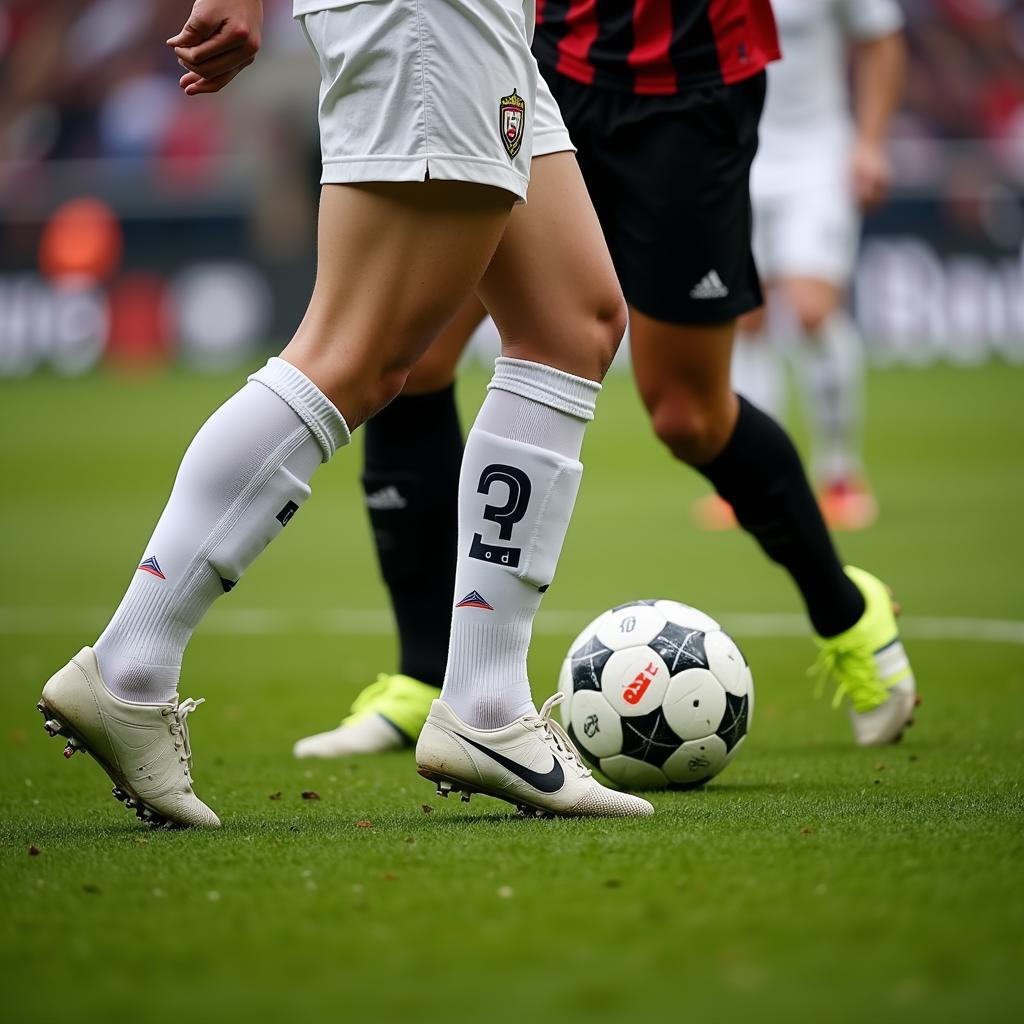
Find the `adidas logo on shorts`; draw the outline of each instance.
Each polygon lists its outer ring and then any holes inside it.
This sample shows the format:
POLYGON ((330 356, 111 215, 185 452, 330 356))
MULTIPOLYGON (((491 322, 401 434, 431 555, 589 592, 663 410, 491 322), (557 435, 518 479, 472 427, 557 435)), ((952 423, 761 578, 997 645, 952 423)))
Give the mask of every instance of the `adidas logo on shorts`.
POLYGON ((694 299, 714 299, 728 297, 729 289, 721 279, 716 270, 712 269, 689 291, 689 296, 694 299))

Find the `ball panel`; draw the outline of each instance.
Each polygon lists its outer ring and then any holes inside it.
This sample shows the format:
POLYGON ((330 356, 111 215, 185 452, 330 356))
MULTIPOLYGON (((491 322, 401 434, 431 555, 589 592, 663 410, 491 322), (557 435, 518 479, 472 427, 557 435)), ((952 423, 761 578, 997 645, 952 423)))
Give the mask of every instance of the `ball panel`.
POLYGON ((654 765, 660 767, 677 748, 682 741, 666 722, 663 711, 660 707, 646 715, 637 717, 625 717, 621 719, 623 733, 622 753, 654 765))
POLYGON ((672 730, 684 740, 698 739, 716 733, 720 726, 727 708, 726 692, 714 674, 706 669, 693 668, 672 677, 666 690, 663 706, 664 715, 672 730))
POLYGON ((599 768, 608 778, 625 789, 661 789, 667 786, 668 780, 663 772, 654 766, 629 756, 622 754, 602 759, 599 768))
POLYGON ((654 606, 643 604, 630 604, 607 613, 598 621, 595 633, 600 642, 613 651, 644 645, 654 638, 666 625, 666 618, 654 606))
POLYGON ((750 674, 742 655, 734 641, 724 631, 716 630, 705 635, 704 647, 709 667, 726 690, 737 696, 745 696, 749 691, 750 674))
POLYGON ((649 647, 642 646, 615 652, 608 657, 601 673, 601 691, 611 708, 619 714, 628 717, 643 715, 657 708, 663 699, 671 675, 664 663, 649 647))
POLYGON ((650 642, 648 646, 662 657, 672 675, 689 668, 708 668, 704 645, 704 633, 668 621, 665 626, 650 642))
POLYGON ((593 763, 606 756, 618 754, 622 748, 623 736, 621 720, 601 694, 588 690, 578 691, 574 696, 570 715, 567 719, 574 742, 593 763))
POLYGON ((722 717, 722 721, 716 733, 724 742, 728 750, 732 750, 746 734, 748 730, 750 701, 747 696, 738 697, 726 691, 726 709, 722 717))
POLYGON ((655 604, 656 609, 665 615, 666 619, 681 626, 703 632, 708 632, 721 629, 720 624, 705 613, 691 606, 672 600, 658 600, 655 604))
POLYGON ((685 742, 668 758, 663 766, 664 773, 670 782, 675 784, 690 785, 709 779, 721 771, 729 759, 729 753, 724 742, 717 736, 711 735, 685 742))
POLYGON ((569 657, 573 691, 588 690, 599 691, 601 686, 602 673, 612 651, 599 640, 596 635, 592 635, 577 647, 572 649, 569 657))

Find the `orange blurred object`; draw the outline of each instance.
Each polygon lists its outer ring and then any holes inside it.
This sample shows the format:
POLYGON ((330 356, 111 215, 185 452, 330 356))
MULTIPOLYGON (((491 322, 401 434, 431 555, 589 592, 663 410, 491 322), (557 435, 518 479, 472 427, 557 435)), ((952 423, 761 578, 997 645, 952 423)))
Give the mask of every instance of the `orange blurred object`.
POLYGON ((69 201, 54 211, 43 231, 39 246, 39 264, 42 274, 50 279, 71 276, 93 283, 102 281, 110 277, 120 265, 123 249, 123 236, 121 224, 112 209, 100 200, 84 197, 69 201))
POLYGON ((867 529, 875 523, 879 515, 878 503, 867 481, 857 476, 850 476, 833 481, 820 491, 819 500, 824 519, 829 527, 835 530, 849 530, 853 531, 867 529))

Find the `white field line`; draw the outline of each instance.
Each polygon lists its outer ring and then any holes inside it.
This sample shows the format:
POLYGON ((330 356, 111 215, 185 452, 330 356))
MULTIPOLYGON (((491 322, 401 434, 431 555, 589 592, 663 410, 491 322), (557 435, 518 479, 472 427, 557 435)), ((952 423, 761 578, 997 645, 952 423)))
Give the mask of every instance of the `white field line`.
MULTIPOLYGON (((261 635, 389 635, 394 629, 391 613, 383 609, 354 609, 332 608, 309 610, 257 608, 230 609, 215 609, 201 627, 206 634, 234 636, 261 635)), ((900 621, 901 633, 905 639, 971 641, 1024 646, 1024 621, 966 617, 903 616, 900 621)), ((71 633, 96 633, 104 627, 110 610, 91 608, 0 607, 0 636, 61 635, 71 633)), ((808 637, 810 629, 803 614, 734 612, 717 614, 718 619, 736 638, 808 637)), ((593 617, 593 612, 552 610, 538 615, 535 631, 540 635, 572 637, 593 617)))

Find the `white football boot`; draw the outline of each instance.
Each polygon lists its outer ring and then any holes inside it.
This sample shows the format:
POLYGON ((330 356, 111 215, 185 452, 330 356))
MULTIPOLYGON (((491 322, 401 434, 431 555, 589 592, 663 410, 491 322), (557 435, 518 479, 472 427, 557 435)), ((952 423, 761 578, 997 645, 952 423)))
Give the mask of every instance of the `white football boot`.
POLYGON ((44 716, 47 733, 66 737, 65 757, 70 757, 78 750, 85 750, 99 763, 115 784, 113 795, 135 811, 140 819, 158 827, 220 827, 220 819, 192 791, 190 742, 186 718, 202 701, 190 698, 163 704, 139 704, 122 701, 110 692, 103 681, 93 649, 87 647, 47 681, 37 708, 44 716))
POLYGON ((546 701, 538 714, 524 715, 502 729, 479 730, 464 723, 442 699, 435 699, 416 746, 416 760, 419 774, 437 784, 437 794, 446 797, 452 791, 461 792, 465 802, 476 792, 515 804, 524 815, 540 817, 551 816, 639 817, 654 814, 653 805, 641 798, 604 787, 594 778, 563 728, 549 716, 564 695, 557 693, 546 701))

